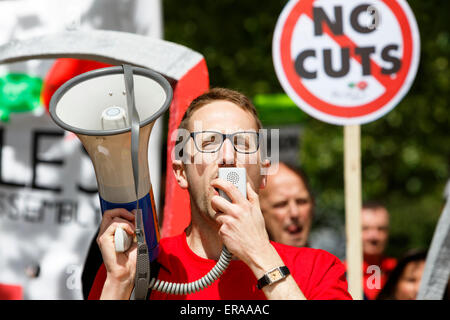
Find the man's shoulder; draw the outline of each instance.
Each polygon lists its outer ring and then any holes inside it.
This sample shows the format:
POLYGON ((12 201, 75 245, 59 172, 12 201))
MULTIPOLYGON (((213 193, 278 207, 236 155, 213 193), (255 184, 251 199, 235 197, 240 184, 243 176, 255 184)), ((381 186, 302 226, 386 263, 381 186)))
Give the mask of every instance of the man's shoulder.
POLYGON ((277 242, 271 242, 274 247, 281 256, 283 260, 287 260, 292 262, 313 265, 317 263, 324 264, 343 264, 336 256, 329 252, 322 249, 319 249, 307 247, 297 247, 279 243, 277 242))
POLYGON ((336 256, 326 250, 308 247, 297 247, 280 243, 278 242, 271 241, 272 244, 277 251, 280 252, 292 254, 297 254, 315 256, 322 256, 334 259, 338 259, 336 256))
POLYGON ((309 299, 329 300, 330 299, 352 299, 347 290, 348 288, 345 275, 345 268, 342 262, 333 254, 325 250, 307 247, 297 247, 271 242, 286 265, 289 269, 305 295, 309 299))

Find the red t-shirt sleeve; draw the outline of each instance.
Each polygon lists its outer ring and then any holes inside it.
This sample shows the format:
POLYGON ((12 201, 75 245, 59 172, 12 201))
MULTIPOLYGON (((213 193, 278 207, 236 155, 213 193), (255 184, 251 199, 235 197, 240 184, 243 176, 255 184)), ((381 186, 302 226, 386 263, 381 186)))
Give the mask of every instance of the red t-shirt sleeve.
POLYGON ((290 270, 294 278, 305 296, 309 300, 348 300, 352 298, 348 291, 348 287, 346 278, 345 267, 339 259, 330 253, 320 249, 304 248, 298 248, 284 245, 277 243, 273 243, 281 257, 290 270))
POLYGON ((348 291, 348 286, 346 278, 346 272, 345 267, 339 259, 326 251, 320 250, 316 258, 313 268, 314 274, 310 280, 314 282, 308 299, 321 300, 351 300, 352 298, 348 291))

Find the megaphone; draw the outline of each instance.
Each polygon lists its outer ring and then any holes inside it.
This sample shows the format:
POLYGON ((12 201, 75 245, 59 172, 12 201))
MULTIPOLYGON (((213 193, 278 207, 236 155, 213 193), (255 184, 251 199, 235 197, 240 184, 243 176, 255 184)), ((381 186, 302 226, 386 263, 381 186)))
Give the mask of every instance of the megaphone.
MULTIPOLYGON (((168 109, 173 95, 171 86, 164 77, 148 69, 128 66, 120 66, 94 70, 75 77, 61 86, 52 97, 50 103, 50 115, 57 125, 76 134, 82 143, 93 164, 96 176, 102 214, 108 209, 123 208, 136 213, 136 224, 141 224, 150 262, 157 258, 159 247, 159 230, 148 165, 148 142, 155 121, 168 109)), ((116 251, 126 251, 131 243, 131 238, 122 230, 118 228, 115 233, 116 251)))
MULTIPOLYGON (((62 128, 75 133, 81 141, 93 163, 98 185, 102 215, 107 209, 122 208, 136 212, 137 266, 135 285, 135 298, 145 299, 148 288, 172 294, 188 294, 204 289, 220 277, 228 266, 233 255, 224 247, 217 263, 204 277, 189 283, 173 283, 149 277, 149 263, 157 258, 159 251, 159 231, 148 167, 147 149, 150 134, 156 119, 164 113, 170 105, 173 93, 170 84, 162 76, 147 69, 124 65, 123 67, 113 67, 95 70, 76 76, 61 86, 52 97, 50 103, 50 116, 62 128)), ((115 232, 115 243, 116 251, 125 251, 131 241, 123 230, 117 228, 115 232)))

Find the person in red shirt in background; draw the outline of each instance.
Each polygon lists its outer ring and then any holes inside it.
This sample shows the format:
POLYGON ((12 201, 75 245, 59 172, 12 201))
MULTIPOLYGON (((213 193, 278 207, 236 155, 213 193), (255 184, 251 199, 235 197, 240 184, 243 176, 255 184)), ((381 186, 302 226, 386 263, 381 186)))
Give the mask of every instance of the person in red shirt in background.
POLYGON ((388 242, 389 234, 389 213, 383 205, 375 202, 363 204, 362 211, 362 232, 363 254, 363 286, 365 298, 371 300, 375 299, 386 282, 391 271, 395 268, 397 261, 395 258, 387 257, 384 254, 388 242))

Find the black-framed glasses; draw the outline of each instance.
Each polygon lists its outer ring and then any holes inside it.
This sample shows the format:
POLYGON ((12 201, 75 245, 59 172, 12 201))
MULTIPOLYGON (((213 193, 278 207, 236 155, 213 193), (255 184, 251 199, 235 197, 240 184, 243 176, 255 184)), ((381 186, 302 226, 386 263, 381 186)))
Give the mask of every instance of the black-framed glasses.
POLYGON ((224 134, 220 132, 214 131, 203 131, 199 132, 191 132, 190 135, 193 139, 197 150, 203 153, 214 153, 218 151, 222 146, 225 139, 229 139, 231 142, 236 152, 247 154, 255 153, 259 148, 259 133, 252 131, 243 131, 237 132, 230 134, 224 134))

